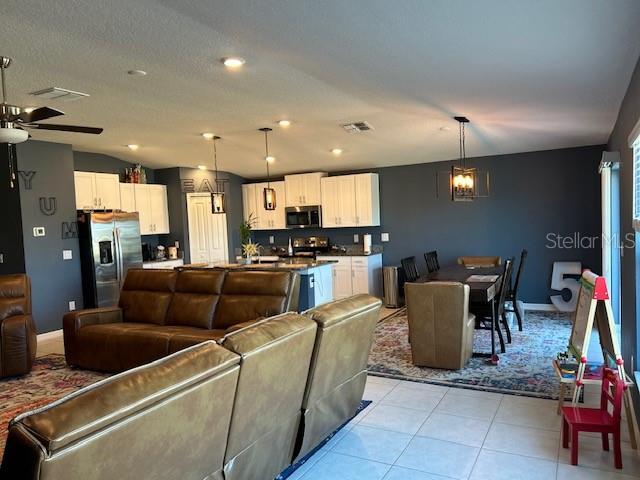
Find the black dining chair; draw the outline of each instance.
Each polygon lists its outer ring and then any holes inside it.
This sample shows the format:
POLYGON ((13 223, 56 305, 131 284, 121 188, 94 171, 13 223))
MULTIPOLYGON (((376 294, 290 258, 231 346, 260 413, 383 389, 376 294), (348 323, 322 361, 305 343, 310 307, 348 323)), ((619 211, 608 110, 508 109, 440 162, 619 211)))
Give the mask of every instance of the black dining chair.
POLYGON ((420 277, 414 256, 401 259, 401 265, 404 271, 405 277, 405 281, 412 282, 416 280, 420 277))
MULTIPOLYGON (((495 329, 498 335, 502 354, 506 352, 504 337, 502 332, 501 325, 504 327, 507 335, 507 344, 512 342, 511 332, 507 320, 504 307, 511 282, 511 277, 512 267, 514 259, 510 258, 505 261, 501 280, 499 290, 497 294, 497 301, 493 303, 494 308, 493 315, 495 315, 495 329)), ((476 305, 470 307, 471 312, 476 316, 476 329, 485 330, 492 330, 492 316, 491 305, 476 305)))
POLYGON ((517 306, 518 298, 518 291, 525 261, 528 254, 527 250, 523 249, 521 253, 519 266, 515 277, 515 281, 512 288, 510 287, 506 297, 506 301, 511 302, 511 307, 506 307, 505 311, 514 313, 517 319, 518 323, 518 327, 519 331, 523 331, 523 324, 522 315, 520 311, 517 306))
POLYGON ((424 256, 427 267, 428 273, 432 273, 439 270, 440 268, 438 260, 437 251, 425 252, 424 256))

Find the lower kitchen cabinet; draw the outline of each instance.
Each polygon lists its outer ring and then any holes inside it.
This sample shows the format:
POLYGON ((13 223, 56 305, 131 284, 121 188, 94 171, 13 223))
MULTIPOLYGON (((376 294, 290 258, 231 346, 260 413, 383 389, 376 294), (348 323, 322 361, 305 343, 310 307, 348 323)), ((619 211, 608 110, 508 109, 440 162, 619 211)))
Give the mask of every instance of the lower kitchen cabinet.
POLYGON ((331 260, 339 262, 333 265, 333 295, 334 299, 346 298, 356 294, 367 293, 378 297, 382 296, 382 254, 376 254, 368 256, 326 256, 318 257, 324 260, 331 260))

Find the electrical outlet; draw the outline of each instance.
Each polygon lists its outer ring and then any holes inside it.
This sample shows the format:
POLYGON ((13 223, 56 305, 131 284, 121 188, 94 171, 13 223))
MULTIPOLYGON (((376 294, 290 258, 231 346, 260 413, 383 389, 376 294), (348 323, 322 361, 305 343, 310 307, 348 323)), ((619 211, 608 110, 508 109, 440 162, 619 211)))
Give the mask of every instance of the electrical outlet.
POLYGON ((274 237, 275 236, 271 235, 269 237, 269 244, 273 245, 275 242, 274 237))
POLYGON ((75 301, 69 301, 69 311, 72 311, 76 310, 76 305, 75 301))
POLYGON ((72 258, 72 250, 63 250, 63 260, 71 260, 72 258))
POLYGON ((381 242, 389 242, 389 233, 382 233, 381 236, 381 242))
POLYGON ((359 243, 359 236, 358 234, 354 234, 353 236, 353 240, 355 244, 359 243))
POLYGON ((34 227, 33 230, 33 236, 36 237, 41 237, 45 236, 46 232, 45 231, 45 227, 34 227))

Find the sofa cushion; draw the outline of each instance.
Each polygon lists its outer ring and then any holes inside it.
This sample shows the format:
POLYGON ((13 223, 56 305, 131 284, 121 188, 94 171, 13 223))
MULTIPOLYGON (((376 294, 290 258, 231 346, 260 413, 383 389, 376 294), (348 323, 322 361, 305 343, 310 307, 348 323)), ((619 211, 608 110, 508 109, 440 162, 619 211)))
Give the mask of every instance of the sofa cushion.
POLYGON ((169 345, 169 353, 173 353, 199 343, 211 340, 217 340, 221 338, 225 335, 225 331, 217 329, 192 329, 186 330, 186 329, 181 332, 177 333, 171 337, 169 345))
POLYGON ((184 325, 208 329, 212 328, 214 313, 218 302, 226 272, 222 270, 185 270, 178 274, 174 295, 167 313, 166 325, 184 325))
POLYGON ((216 310, 213 324, 214 328, 225 329, 238 323, 249 321, 261 317, 268 317, 286 311, 287 299, 292 285, 293 273, 284 271, 232 271, 227 273, 224 283, 221 296, 216 310))
POLYGON ((177 278, 177 272, 169 270, 165 271, 136 269, 130 269, 127 274, 120 296, 119 306, 123 309, 123 318, 125 322, 151 323, 161 325, 165 324, 165 317, 173 295, 177 278))

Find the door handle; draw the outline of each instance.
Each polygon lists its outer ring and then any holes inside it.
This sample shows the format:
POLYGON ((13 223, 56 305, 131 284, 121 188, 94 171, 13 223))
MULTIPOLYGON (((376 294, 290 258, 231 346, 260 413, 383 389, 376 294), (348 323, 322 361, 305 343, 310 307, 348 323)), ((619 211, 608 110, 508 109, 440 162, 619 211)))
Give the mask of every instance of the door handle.
POLYGON ((100 196, 98 199, 98 203, 101 207, 102 206, 102 202, 100 196))

